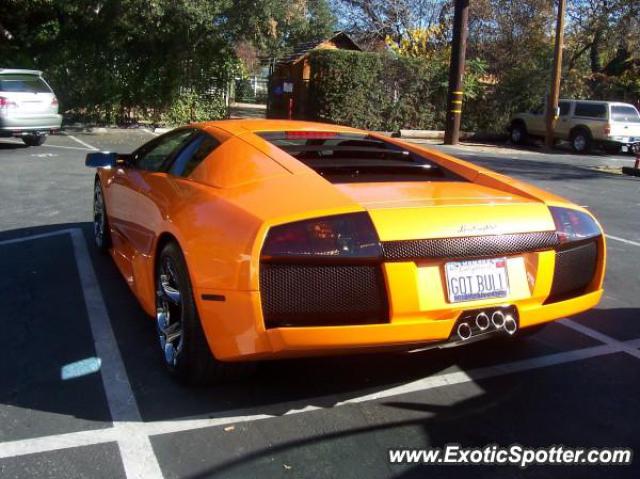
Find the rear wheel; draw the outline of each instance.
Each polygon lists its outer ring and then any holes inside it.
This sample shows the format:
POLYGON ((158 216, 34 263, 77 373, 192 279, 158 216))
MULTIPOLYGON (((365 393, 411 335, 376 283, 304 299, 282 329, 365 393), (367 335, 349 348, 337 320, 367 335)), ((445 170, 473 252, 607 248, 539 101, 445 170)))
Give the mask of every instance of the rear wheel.
POLYGON ((591 150, 592 144, 592 140, 590 132, 584 128, 580 128, 573 131, 570 138, 572 147, 575 153, 587 153, 591 150))
POLYGON ((29 133, 29 134, 22 136, 22 141, 28 146, 40 146, 46 141, 47 135, 42 133, 29 133))
POLYGON ((226 380, 248 372, 253 368, 251 363, 227 363, 216 360, 211 352, 204 333, 195 303, 185 260, 179 246, 174 242, 169 242, 160 251, 156 268, 156 324, 162 356, 169 373, 180 382, 192 385, 209 384, 226 380))

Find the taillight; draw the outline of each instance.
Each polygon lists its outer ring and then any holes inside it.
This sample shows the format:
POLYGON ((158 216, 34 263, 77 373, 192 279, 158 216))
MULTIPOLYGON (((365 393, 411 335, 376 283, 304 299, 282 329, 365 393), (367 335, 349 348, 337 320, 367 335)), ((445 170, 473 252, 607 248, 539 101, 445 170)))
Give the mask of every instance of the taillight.
POLYGON ((609 124, 605 124, 603 131, 604 131, 604 135, 610 135, 611 131, 611 125, 609 124))
POLYGON ((56 97, 54 96, 51 102, 51 106, 53 106, 57 107, 59 104, 59 103, 56 97))
POLYGON ((376 260, 381 259, 381 246, 372 222, 368 214, 364 212, 360 212, 312 219, 290 223, 273 227, 269 231, 262 250, 261 259, 266 261, 273 260, 293 261, 298 260, 376 260))
POLYGON ((595 237, 602 234, 601 229, 590 215, 580 211, 558 207, 549 207, 556 227, 558 239, 561 244, 575 241, 579 241, 595 237))
POLYGON ((317 140, 333 138, 337 136, 337 132, 329 132, 307 131, 285 131, 285 138, 293 140, 296 139, 307 139, 312 140, 317 139, 317 140))
POLYGON ((16 108, 17 104, 14 102, 5 97, 0 97, 0 109, 16 108))

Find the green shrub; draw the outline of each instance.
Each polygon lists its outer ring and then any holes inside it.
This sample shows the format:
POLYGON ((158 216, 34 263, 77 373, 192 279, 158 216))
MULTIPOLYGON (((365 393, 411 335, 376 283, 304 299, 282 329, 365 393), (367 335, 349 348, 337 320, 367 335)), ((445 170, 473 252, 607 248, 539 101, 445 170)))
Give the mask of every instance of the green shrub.
POLYGON ((401 128, 433 128, 439 120, 436 112, 437 96, 443 92, 438 80, 440 74, 439 67, 420 60, 408 58, 398 58, 385 54, 356 52, 341 50, 319 50, 312 52, 310 57, 312 76, 310 83, 310 114, 315 119, 362 128, 376 130, 397 130, 401 128))
POLYGON ((183 125, 188 123, 221 119, 226 117, 227 113, 227 109, 222 94, 217 93, 200 95, 192 91, 187 91, 178 95, 167 109, 162 115, 162 121, 169 125, 183 125))

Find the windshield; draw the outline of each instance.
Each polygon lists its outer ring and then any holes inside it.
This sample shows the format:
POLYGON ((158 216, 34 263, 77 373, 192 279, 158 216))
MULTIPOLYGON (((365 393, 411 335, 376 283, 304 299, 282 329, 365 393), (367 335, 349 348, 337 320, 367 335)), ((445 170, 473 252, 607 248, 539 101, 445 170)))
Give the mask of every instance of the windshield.
POLYGON ((638 112, 634 107, 630 106, 611 106, 611 117, 612 121, 619 122, 636 123, 640 123, 640 116, 638 112))
POLYGON ((29 75, 6 74, 4 75, 0 75, 0 91, 5 92, 16 92, 39 93, 51 93, 51 89, 39 76, 29 75))

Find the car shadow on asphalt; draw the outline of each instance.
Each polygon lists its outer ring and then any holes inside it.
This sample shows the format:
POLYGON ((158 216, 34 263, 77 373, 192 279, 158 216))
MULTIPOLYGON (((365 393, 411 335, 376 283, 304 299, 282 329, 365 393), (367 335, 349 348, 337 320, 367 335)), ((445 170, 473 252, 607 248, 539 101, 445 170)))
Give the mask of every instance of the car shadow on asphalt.
POLYGON ((26 144, 16 143, 11 143, 2 141, 2 138, 0 138, 0 150, 13 150, 29 148, 26 144))
POLYGON ((640 388, 634 378, 637 372, 636 359, 617 353, 604 360, 599 358, 511 375, 475 381, 473 391, 463 385, 450 385, 445 388, 408 394, 401 397, 342 407, 340 411, 317 410, 301 415, 279 417, 240 425, 231 434, 220 427, 154 438, 154 447, 161 451, 172 450, 180 456, 182 464, 165 460, 166 454, 159 456, 163 469, 174 476, 201 479, 212 477, 282 477, 284 464, 295 477, 317 477, 320 469, 323 477, 393 477, 406 478, 441 477, 454 478, 471 476, 491 478, 514 477, 555 478, 565 476, 574 478, 637 477, 637 467, 617 466, 610 468, 579 465, 561 466, 531 466, 525 471, 513 465, 499 466, 478 465, 474 467, 408 464, 392 465, 388 462, 390 448, 427 449, 442 448, 450 444, 482 448, 496 444, 505 447, 515 444, 533 448, 561 445, 570 447, 599 448, 617 446, 635 448, 640 446, 634 423, 623 419, 636 410, 635 397, 640 388), (266 438, 267 446, 254 438, 266 438), (614 397, 617 407, 610 407, 614 397))

